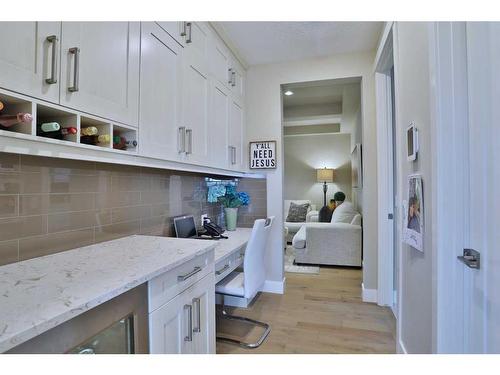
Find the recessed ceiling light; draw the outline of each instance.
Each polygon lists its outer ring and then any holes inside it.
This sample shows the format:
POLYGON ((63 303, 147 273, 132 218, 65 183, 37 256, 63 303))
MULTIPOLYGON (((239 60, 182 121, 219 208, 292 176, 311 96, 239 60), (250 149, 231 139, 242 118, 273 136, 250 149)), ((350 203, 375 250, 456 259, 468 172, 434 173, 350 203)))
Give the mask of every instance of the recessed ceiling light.
POLYGON ((284 95, 289 96, 293 95, 294 94, 293 91, 289 90, 288 90, 284 92, 284 95))

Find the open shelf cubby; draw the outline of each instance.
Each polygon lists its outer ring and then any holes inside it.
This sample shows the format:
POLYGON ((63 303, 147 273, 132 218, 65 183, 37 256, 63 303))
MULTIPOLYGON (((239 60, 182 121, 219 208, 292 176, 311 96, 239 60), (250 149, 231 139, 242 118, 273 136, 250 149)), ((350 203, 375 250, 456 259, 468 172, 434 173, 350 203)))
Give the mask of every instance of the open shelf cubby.
POLYGON ((126 127, 122 125, 113 124, 113 138, 118 137, 123 137, 129 144, 124 146, 126 148, 120 148, 116 146, 115 140, 112 148, 124 151, 136 153, 137 151, 137 130, 133 128, 126 127), (135 146, 134 147, 133 142, 135 142, 135 146))
POLYGON ((103 121, 95 118, 82 115, 80 118, 80 143, 92 144, 94 146, 98 147, 107 148, 111 148, 111 137, 107 137, 107 140, 99 139, 99 136, 110 135, 111 133, 111 123, 103 121), (83 129, 93 127, 97 128, 97 136, 92 136, 95 138, 89 138, 83 135, 83 129), (93 140, 97 143, 86 143, 93 140))
MULTIPOLYGON (((33 115, 33 106, 32 102, 24 99, 2 93, 0 91, 0 101, 3 105, 3 109, 0 111, 0 115, 16 115, 19 113, 28 113, 33 115)), ((0 130, 4 130, 19 133, 30 135, 32 134, 32 122, 25 122, 23 123, 19 123, 9 127, 5 127, 0 125, 0 130)))
POLYGON ((62 135, 59 131, 54 132, 44 133, 41 129, 41 125, 45 123, 52 123, 54 122, 59 124, 61 128, 74 128, 78 129, 78 114, 63 110, 50 106, 37 103, 36 106, 36 135, 47 138, 56 139, 72 142, 77 142, 77 134, 62 135))

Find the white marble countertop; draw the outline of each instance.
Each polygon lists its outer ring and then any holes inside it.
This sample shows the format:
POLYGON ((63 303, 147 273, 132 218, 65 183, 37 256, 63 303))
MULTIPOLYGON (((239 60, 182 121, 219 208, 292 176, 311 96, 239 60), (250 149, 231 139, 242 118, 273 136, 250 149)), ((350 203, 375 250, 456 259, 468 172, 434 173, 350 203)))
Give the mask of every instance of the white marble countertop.
POLYGON ((93 308, 197 256, 212 250, 218 243, 217 241, 191 240, 162 237, 136 235, 16 263, 0 267, 0 352, 4 352, 80 314, 93 308))
POLYGON ((246 245, 250 238, 252 230, 252 228, 237 228, 236 231, 227 231, 223 233, 229 238, 227 239, 221 239, 217 240, 217 246, 215 249, 215 263, 217 263, 224 259, 235 251, 246 245))

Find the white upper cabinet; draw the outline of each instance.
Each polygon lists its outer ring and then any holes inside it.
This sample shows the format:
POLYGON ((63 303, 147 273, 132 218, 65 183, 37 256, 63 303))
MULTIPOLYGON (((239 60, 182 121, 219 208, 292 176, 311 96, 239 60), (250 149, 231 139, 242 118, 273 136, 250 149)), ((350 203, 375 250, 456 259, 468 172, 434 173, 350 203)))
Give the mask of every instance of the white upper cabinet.
POLYGON ((60 40, 61 22, 0 22, 0 87, 56 103, 59 101, 59 84, 60 40))
POLYGON ((228 146, 229 111, 230 97, 227 88, 216 80, 211 85, 211 89, 210 98, 211 102, 210 109, 210 133, 209 131, 210 156, 211 164, 217 167, 226 168, 229 166, 229 161, 228 157, 229 153, 228 146))
POLYGON ((240 171, 243 170, 243 135, 244 113, 243 107, 238 100, 230 100, 229 127, 228 131, 229 135, 229 146, 228 148, 229 168, 240 171))
POLYGON ((230 87, 232 92, 238 99, 242 101, 244 100, 245 86, 245 82, 246 74, 244 69, 240 63, 234 58, 231 59, 230 76, 231 74, 230 83, 230 87))
POLYGON ((137 127, 138 121, 139 91, 139 70, 140 24, 136 22, 62 22, 60 100, 61 104, 69 107, 137 127))
POLYGON ((178 142, 179 137, 174 136, 180 127, 181 103, 181 96, 182 58, 182 47, 168 34, 154 22, 146 22, 141 24, 141 78, 140 101, 140 153, 143 155, 172 160, 178 158, 180 146, 178 142))
POLYGON ((184 41, 186 22, 171 21, 165 22, 167 21, 158 21, 157 24, 164 30, 175 40, 181 45, 183 45, 184 41))
POLYGON ((232 79, 231 72, 231 56, 229 51, 226 47, 222 41, 221 41, 214 35, 211 41, 209 51, 209 58, 210 72, 214 79, 225 86, 229 88, 232 79))
POLYGON ((208 54, 210 31, 207 24, 203 22, 185 22, 185 32, 184 41, 186 61, 191 65, 196 66, 199 71, 207 75, 208 65, 208 54))

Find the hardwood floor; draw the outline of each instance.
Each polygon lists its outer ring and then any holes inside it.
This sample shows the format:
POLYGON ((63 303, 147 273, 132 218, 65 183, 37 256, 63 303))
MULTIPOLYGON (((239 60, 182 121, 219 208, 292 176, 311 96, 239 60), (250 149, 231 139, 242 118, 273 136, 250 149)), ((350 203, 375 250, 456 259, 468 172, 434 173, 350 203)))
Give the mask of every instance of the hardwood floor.
MULTIPOLYGON (((266 341, 258 349, 245 349, 238 346, 217 341, 217 353, 249 353, 395 353, 395 320, 390 309, 361 301, 361 292, 362 270, 335 268, 321 268, 319 275, 286 273, 286 291, 284 295, 261 293, 248 309, 235 309, 227 308, 228 312, 241 316, 245 316, 270 323, 272 330, 266 341)), ((249 329, 248 325, 240 322, 217 320, 217 332, 227 335, 230 331, 233 337, 246 340, 254 340, 262 332, 260 328, 249 329)))

